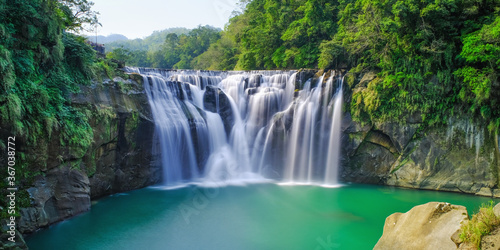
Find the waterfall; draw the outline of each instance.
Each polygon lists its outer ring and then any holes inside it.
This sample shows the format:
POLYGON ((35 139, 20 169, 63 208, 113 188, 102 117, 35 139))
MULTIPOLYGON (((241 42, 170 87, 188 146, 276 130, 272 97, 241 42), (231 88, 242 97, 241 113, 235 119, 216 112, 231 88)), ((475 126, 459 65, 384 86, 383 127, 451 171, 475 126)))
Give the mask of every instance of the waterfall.
POLYGON ((168 70, 141 68, 128 68, 129 72, 139 73, 143 76, 145 89, 155 122, 155 144, 154 152, 160 152, 164 185, 173 186, 194 183, 205 185, 237 184, 250 182, 275 181, 282 183, 303 184, 336 185, 339 165, 342 107, 342 77, 334 72, 329 76, 315 77, 299 83, 296 71, 274 71, 228 72, 216 71, 168 70))
POLYGON ((341 133, 341 129, 342 109, 343 99, 342 82, 341 82, 339 91, 333 103, 333 122, 331 127, 328 148, 330 152, 327 157, 325 177, 325 185, 333 185, 337 184, 338 178, 338 167, 340 160, 340 151, 341 133), (334 167, 327 167, 332 166, 334 167))

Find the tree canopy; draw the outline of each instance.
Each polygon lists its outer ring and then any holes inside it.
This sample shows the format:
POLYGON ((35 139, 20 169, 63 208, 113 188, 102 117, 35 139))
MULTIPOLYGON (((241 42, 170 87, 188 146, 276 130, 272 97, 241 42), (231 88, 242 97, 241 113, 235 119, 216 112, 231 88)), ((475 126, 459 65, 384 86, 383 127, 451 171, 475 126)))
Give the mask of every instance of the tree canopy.
POLYGON ((444 123, 456 112, 464 112, 483 119, 492 127, 500 127, 500 114, 494 106, 498 104, 499 36, 499 0, 414 0, 404 1, 398 0, 380 1, 358 0, 254 0, 241 2, 242 10, 230 19, 224 30, 220 32, 201 27, 186 34, 171 34, 163 36, 163 43, 159 49, 147 51, 147 58, 139 63, 133 59, 145 56, 132 55, 128 60, 133 65, 166 68, 191 68, 221 70, 232 70, 318 68, 324 69, 339 68, 349 69, 347 80, 353 88, 357 78, 368 72, 374 73, 376 77, 366 85, 356 89, 349 107, 356 119, 369 122, 390 120, 404 122, 409 115, 419 115, 428 125, 444 123))

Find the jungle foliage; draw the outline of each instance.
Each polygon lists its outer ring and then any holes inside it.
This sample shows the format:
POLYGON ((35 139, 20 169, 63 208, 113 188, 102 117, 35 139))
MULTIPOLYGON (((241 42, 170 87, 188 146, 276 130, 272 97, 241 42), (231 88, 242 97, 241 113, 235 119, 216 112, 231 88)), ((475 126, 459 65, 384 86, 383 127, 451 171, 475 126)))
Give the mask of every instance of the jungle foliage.
MULTIPOLYGON (((96 24, 96 13, 90 10, 92 3, 85 0, 59 0, 35 1, 9 0, 7 5, 6 0, 0 0, 0 135, 0 148, 5 149, 7 136, 16 136, 18 147, 34 149, 44 153, 51 138, 58 140, 60 145, 79 149, 85 152, 92 142, 93 132, 88 122, 89 116, 71 105, 70 95, 79 91, 79 85, 90 84, 92 79, 100 79, 103 74, 113 74, 116 67, 111 61, 97 58, 94 50, 85 42, 85 38, 74 33, 90 24, 96 24)), ((29 161, 22 151, 18 151, 18 174, 23 175, 23 179, 29 179, 27 175, 35 174, 40 167, 30 166, 30 171, 26 170, 29 161)), ((39 163, 44 164, 38 159, 30 159, 39 163)))
MULTIPOLYGON (((427 125, 447 123, 451 117, 457 114, 467 114, 471 117, 483 119, 490 128, 498 128, 500 121, 500 112, 495 107, 498 103, 499 85, 498 81, 499 59, 499 17, 500 1, 490 0, 483 1, 462 0, 452 1, 340 1, 339 22, 339 29, 332 39, 322 44, 322 55, 329 58, 341 57, 351 69, 349 77, 354 78, 361 73, 371 71, 377 73, 377 77, 365 86, 358 86, 354 91, 350 107, 355 117, 361 120, 404 122, 409 115, 419 115, 427 125)), ((331 60, 320 61, 320 67, 330 67, 331 60)))

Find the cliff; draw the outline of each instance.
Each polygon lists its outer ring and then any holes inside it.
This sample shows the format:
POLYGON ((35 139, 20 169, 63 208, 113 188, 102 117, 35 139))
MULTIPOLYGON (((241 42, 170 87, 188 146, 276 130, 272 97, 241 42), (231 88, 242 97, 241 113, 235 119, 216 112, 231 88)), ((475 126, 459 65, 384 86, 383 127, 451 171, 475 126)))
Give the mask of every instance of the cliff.
MULTIPOLYGON (((471 118, 457 114, 448 120, 446 125, 440 125, 426 126, 420 115, 412 115, 407 117, 403 124, 392 122, 380 122, 366 125, 353 121, 349 112, 344 115, 342 129, 343 133, 342 142, 342 164, 341 177, 342 181, 397 186, 402 187, 467 193, 500 198, 499 182, 500 162, 498 140, 498 134, 490 131, 483 124, 476 122, 471 118)), ((360 91, 369 79, 370 74, 366 74, 361 81, 350 90, 346 91, 348 102, 351 98, 351 92, 360 91)))
POLYGON ((91 205, 91 200, 114 193, 123 192, 148 186, 160 182, 160 167, 154 165, 152 147, 154 132, 154 127, 149 104, 142 85, 142 77, 135 75, 126 80, 119 77, 105 80, 101 83, 96 82, 89 86, 81 86, 79 94, 71 94, 71 105, 89 117, 88 121, 93 131, 93 142, 88 149, 68 147, 55 133, 47 142, 47 147, 42 150, 25 145, 18 151, 23 151, 32 158, 37 160, 31 162, 30 169, 39 169, 40 174, 32 178, 32 186, 28 190, 31 207, 20 209, 19 231, 24 234, 30 233, 40 228, 89 210, 91 205))

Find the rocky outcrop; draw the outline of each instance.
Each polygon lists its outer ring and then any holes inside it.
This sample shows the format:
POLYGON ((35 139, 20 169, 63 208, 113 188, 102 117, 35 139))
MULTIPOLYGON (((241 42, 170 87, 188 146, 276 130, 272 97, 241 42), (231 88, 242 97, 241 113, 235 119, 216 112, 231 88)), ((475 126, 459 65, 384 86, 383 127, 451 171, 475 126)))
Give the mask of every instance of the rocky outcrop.
POLYGON ((151 185, 159 182, 161 177, 160 167, 150 163, 156 157, 152 152, 154 126, 148 101, 143 89, 141 78, 132 75, 133 80, 118 77, 112 80, 105 80, 101 83, 95 83, 90 86, 81 86, 81 91, 71 96, 72 106, 81 113, 85 114, 92 129, 92 142, 88 148, 68 147, 56 132, 46 143, 47 148, 41 149, 35 149, 25 145, 20 149, 32 157, 30 168, 39 174, 33 177, 31 187, 27 189, 31 206, 20 209, 19 231, 24 234, 32 232, 40 228, 89 210, 91 204, 91 200, 114 193, 127 191, 151 185))
POLYGON ((87 87, 82 87, 80 93, 72 97, 73 105, 90 109, 94 114, 90 122, 94 132, 93 145, 91 149, 83 158, 83 163, 89 167, 89 177, 91 189, 91 198, 93 199, 114 193, 127 191, 151 185, 160 182, 161 170, 160 165, 150 164, 155 156, 152 152, 154 129, 154 123, 147 97, 144 91, 142 83, 140 78, 135 77, 137 80, 116 78, 111 81, 87 87))
POLYGON ((2 229, 1 227, 2 232, 0 235, 0 249, 24 250, 25 250, 29 249, 28 248, 25 241, 20 232, 16 230, 15 233, 16 236, 13 243, 9 238, 12 237, 9 233, 4 233, 9 230, 7 225, 6 227, 7 222, 6 224, 2 222, 2 229))
POLYGON ((28 189, 29 194, 32 199, 32 207, 21 209, 21 218, 19 226, 21 232, 31 232, 37 229, 86 211, 90 210, 90 183, 88 177, 80 171, 72 169, 68 164, 48 171, 45 177, 38 177, 34 184, 34 186, 28 189))
MULTIPOLYGON (((363 126, 359 123, 352 120, 350 114, 346 113, 343 122, 343 135, 342 140, 343 150, 341 179, 346 182, 356 182, 397 186, 412 188, 448 191, 468 193, 492 197, 500 197, 500 153, 498 145, 498 135, 490 132, 487 128, 476 123, 470 117, 459 117, 449 118, 446 125, 436 125, 430 128, 423 125, 421 115, 416 113, 407 117, 403 124, 392 122, 376 123, 363 126)), ((360 77, 359 81, 346 89, 346 99, 349 103, 351 93, 364 91, 369 82, 376 80, 376 74, 369 72, 360 77)))
POLYGON ((391 215, 386 219, 382 236, 373 249, 395 249, 399 250, 410 249, 456 249, 457 247, 451 238, 460 228, 462 222, 469 220, 467 211, 465 207, 453 205, 446 203, 431 202, 426 204, 414 207, 406 213, 396 213, 391 215))
POLYGON ((229 99, 223 91, 217 87, 209 85, 207 85, 205 93, 203 98, 204 108, 209 111, 217 113, 221 116, 224 126, 227 135, 229 135, 234 124, 235 120, 230 101, 229 99))
POLYGON ((401 125, 392 123, 378 124, 363 127, 351 120, 350 115, 345 114, 343 130, 343 166, 342 177, 344 181, 368 183, 398 186, 412 188, 451 191, 477 194, 491 197, 500 195, 498 188, 498 166, 494 135, 489 133, 487 129, 479 127, 467 120, 450 120, 448 127, 439 127, 419 130, 420 123, 401 125))

